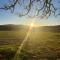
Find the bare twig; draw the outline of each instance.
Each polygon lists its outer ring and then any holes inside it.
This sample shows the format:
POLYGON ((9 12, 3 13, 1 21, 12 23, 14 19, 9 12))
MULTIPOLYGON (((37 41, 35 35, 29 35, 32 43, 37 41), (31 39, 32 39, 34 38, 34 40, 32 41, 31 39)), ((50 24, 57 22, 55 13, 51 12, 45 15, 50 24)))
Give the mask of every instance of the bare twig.
MULTIPOLYGON (((46 16, 48 17, 51 16, 53 14, 55 15, 56 12, 57 10, 57 8, 55 7, 54 2, 52 2, 53 0, 28 0, 29 1, 29 3, 27 2, 27 0, 24 0, 21 2, 23 4, 24 1, 29 4, 27 6, 24 6, 24 8, 27 10, 26 13, 23 13, 21 14, 21 13, 18 13, 19 16, 25 16, 25 15, 28 15, 30 12, 32 8, 34 10, 33 6, 35 6, 36 9, 36 6, 35 5, 36 3, 40 2, 40 5, 41 5, 40 7, 37 7, 38 9, 37 9, 37 14, 36 14, 38 16, 40 12, 42 13, 41 16, 46 17, 46 16), (41 4, 41 3, 43 3, 41 4), (42 12, 41 12, 42 11, 42 12)), ((13 9, 14 12, 15 7, 17 4, 20 4, 20 2, 21 0, 13 0, 12 3, 8 2, 9 4, 3 5, 3 7, 0 7, 0 9, 2 9, 2 10, 10 10, 10 9, 13 9)), ((36 16, 34 15, 34 16, 36 16)), ((21 5, 20 6, 21 6, 21 5)), ((23 7, 23 6, 22 6, 23 7)), ((59 14, 60 15, 60 14, 59 14)))

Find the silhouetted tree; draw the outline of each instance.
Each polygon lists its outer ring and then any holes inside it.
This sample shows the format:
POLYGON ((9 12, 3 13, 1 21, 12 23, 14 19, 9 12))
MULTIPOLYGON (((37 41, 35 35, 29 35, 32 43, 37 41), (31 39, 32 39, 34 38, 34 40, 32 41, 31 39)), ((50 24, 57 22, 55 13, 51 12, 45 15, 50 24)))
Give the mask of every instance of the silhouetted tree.
POLYGON ((41 18, 46 17, 48 17, 52 15, 53 13, 55 16, 60 15, 59 10, 60 12, 60 10, 59 6, 60 2, 59 0, 7 0, 7 3, 6 4, 2 4, 2 7, 0 4, 0 9, 6 10, 10 10, 14 12, 14 9, 17 9, 14 7, 19 7, 21 11, 22 10, 22 12, 17 12, 16 14, 20 16, 25 16, 26 15, 34 17, 34 16, 43 17, 41 18), (21 9, 22 7, 23 9, 23 10, 21 9), (32 11, 33 9, 34 13, 32 11), (58 14, 56 14, 57 11, 58 14), (21 6, 18 6, 19 5, 21 6), (33 13, 33 14, 32 15, 32 13, 33 13))

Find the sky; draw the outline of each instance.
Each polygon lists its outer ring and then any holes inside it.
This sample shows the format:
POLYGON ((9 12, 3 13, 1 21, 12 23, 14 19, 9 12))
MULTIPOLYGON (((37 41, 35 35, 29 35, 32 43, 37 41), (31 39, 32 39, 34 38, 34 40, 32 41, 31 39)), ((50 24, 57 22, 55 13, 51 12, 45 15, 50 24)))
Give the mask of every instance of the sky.
MULTIPOLYGON (((60 25, 60 16, 57 17, 51 16, 47 19, 34 18, 30 18, 25 16, 24 17, 20 17, 16 15, 13 13, 11 13, 11 11, 0 10, 0 25, 9 24, 25 24, 29 25, 32 20, 36 20, 33 22, 37 25, 47 26, 54 25, 60 25)), ((3 2, 3 4, 7 1, 9 0, 0 0, 0 6, 3 2)), ((14 10, 19 11, 21 10, 22 12, 23 8, 19 9, 18 7, 14 10)))

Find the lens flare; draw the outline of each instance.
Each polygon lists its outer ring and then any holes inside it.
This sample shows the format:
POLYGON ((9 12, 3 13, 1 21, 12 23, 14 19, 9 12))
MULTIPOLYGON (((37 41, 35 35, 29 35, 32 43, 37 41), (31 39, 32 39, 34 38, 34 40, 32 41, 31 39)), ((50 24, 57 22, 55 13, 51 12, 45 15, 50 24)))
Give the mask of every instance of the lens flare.
POLYGON ((32 29, 34 25, 35 24, 31 23, 26 36, 25 37, 23 41, 18 48, 18 49, 13 59, 14 60, 20 60, 20 58, 19 54, 20 54, 22 49, 24 45, 28 39, 29 35, 30 36, 32 29))
POLYGON ((31 23, 31 27, 34 27, 34 25, 35 24, 31 23))

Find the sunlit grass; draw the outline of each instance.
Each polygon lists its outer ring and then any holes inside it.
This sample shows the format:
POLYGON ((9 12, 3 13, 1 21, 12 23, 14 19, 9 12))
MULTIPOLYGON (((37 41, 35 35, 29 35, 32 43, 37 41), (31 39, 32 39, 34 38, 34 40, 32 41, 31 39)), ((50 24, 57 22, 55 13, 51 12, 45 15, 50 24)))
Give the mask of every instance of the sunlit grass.
POLYGON ((0 38, 5 39, 7 38, 6 42, 7 41, 9 40, 9 42, 12 42, 8 39, 12 38, 10 39, 14 38, 15 39, 16 38, 19 42, 18 38, 22 39, 22 45, 21 42, 19 46, 17 42, 17 46, 13 40, 14 43, 12 44, 4 45, 0 45, 0 52, 3 52, 2 56, 6 56, 5 55, 8 57, 5 57, 6 60, 7 58, 11 60, 12 57, 12 60, 14 60, 14 57, 17 58, 15 57, 18 56, 20 57, 17 57, 18 58, 22 60, 23 59, 27 58, 28 60, 28 56, 30 60, 32 60, 31 54, 33 57, 35 55, 36 58, 39 54, 39 58, 41 56, 47 56, 47 54, 48 52, 49 56, 54 55, 52 56, 56 56, 57 53, 58 55, 58 51, 60 54, 60 33, 54 32, 43 32, 39 31, 33 32, 32 30, 33 28, 30 24, 30 27, 28 31, 28 33, 23 31, 4 31, 0 32, 0 38), (10 55, 10 58, 8 58, 9 56, 6 55, 9 54, 10 55), (23 39, 25 39, 24 41, 23 43, 23 39), (14 55, 13 57, 12 54, 14 55), (17 52, 18 50, 18 54, 17 52), (46 51, 47 53, 45 53, 46 51))
POLYGON ((19 55, 17 55, 21 53, 21 50, 28 39, 28 37, 29 37, 34 26, 34 25, 35 24, 31 23, 28 30, 27 34, 22 42, 19 47, 13 59, 14 60, 18 60, 19 59, 19 55))

